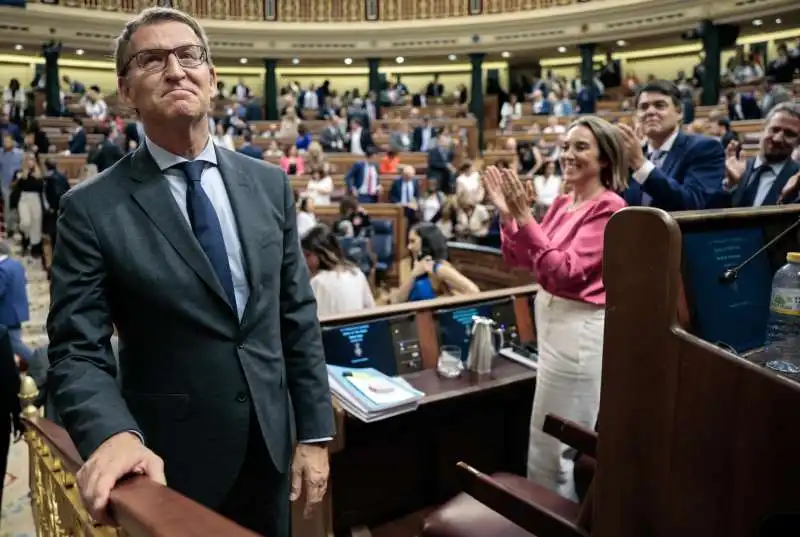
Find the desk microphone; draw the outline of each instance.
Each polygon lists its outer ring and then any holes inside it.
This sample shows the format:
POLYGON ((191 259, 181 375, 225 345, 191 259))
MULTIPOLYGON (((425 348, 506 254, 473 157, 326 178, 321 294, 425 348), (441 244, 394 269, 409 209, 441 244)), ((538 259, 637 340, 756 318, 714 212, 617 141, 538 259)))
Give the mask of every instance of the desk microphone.
POLYGON ((725 271, 719 278, 720 283, 730 283, 736 280, 738 277, 740 270, 749 264, 755 258, 764 252, 782 238, 789 233, 800 226, 800 217, 795 222, 790 225, 774 237, 774 238, 758 249, 746 259, 738 265, 725 271))

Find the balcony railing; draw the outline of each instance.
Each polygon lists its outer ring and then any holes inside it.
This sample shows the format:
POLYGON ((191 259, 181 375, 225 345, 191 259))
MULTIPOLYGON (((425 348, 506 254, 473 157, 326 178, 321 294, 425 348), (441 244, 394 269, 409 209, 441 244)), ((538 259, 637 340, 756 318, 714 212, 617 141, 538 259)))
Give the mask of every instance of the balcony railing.
MULTIPOLYGON (((269 21, 318 23, 335 22, 390 21, 420 20, 455 17, 476 16, 547 9, 587 2, 591 0, 172 0, 172 6, 199 18, 238 21, 269 21)), ((154 0, 62 0, 60 6, 135 14, 155 4, 154 0)), ((36 0, 43 3, 51 3, 43 0, 36 0)))
MULTIPOLYGON (((95 523, 81 504, 75 476, 83 462, 65 429, 42 417, 40 410, 33 405, 39 393, 33 378, 22 373, 20 395, 26 427, 25 440, 29 448, 30 480, 32 513, 37 537, 193 537, 200 535, 234 537, 258 537, 253 532, 244 529, 227 519, 172 490, 143 477, 133 477, 118 484, 111 493, 109 503, 120 528, 113 528, 95 523)), ((293 534, 312 537, 329 534, 326 521, 329 517, 330 501, 324 507, 325 511, 309 520, 302 519, 302 507, 293 509, 293 534)))

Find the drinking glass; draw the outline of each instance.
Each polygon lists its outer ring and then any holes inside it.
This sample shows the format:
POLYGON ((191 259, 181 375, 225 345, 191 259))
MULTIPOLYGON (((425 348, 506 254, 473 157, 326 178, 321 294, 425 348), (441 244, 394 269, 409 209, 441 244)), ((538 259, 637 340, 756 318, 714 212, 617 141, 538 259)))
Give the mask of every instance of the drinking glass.
POLYGON ((461 358, 462 353, 460 347, 453 345, 445 345, 440 348, 440 354, 437 363, 437 371, 439 375, 445 378, 456 378, 460 376, 464 370, 464 364, 461 358))

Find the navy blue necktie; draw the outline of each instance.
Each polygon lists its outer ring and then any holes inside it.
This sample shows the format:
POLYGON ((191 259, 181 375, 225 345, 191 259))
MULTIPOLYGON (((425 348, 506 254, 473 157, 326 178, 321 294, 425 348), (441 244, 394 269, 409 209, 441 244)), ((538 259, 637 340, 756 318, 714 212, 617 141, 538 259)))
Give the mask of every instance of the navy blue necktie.
POLYGON ((236 304, 233 281, 224 241, 220 222, 216 212, 201 183, 201 175, 206 165, 205 161, 186 161, 172 166, 183 172, 187 181, 186 207, 192 229, 200 245, 210 262, 226 294, 233 309, 236 310, 236 304))

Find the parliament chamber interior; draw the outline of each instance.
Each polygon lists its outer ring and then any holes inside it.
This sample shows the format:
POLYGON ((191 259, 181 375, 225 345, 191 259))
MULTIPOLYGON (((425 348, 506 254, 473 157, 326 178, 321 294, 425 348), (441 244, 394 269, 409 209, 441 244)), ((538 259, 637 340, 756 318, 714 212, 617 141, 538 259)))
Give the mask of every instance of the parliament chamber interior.
MULTIPOLYGON (((156 144, 153 125, 123 86, 127 68, 178 77, 212 62, 217 81, 200 129, 225 181, 232 152, 270 164, 292 189, 283 238, 257 228, 264 254, 290 256, 316 301, 316 327, 302 337, 320 338, 336 434, 326 441, 330 467, 325 496, 307 513, 304 495, 291 504, 292 537, 769 537, 800 534, 800 368, 800 6, 790 1, 534 0, 5 0, 0 1, 2 243, 0 247, 0 316, 16 365, 1 410, 12 423, 3 487, 0 537, 126 536, 131 537, 256 536, 207 503, 168 487, 157 484, 141 474, 118 481, 107 500, 116 527, 95 520, 80 499, 81 446, 60 410, 47 346, 70 336, 58 316, 82 316, 81 292, 63 289, 82 278, 93 279, 88 259, 99 256, 115 267, 97 287, 109 287, 128 272, 79 242, 66 208, 94 195, 95 219, 121 229, 97 229, 97 242, 135 232, 102 183, 128 180, 113 174, 156 144), (154 6, 177 9, 199 21, 201 43, 137 52, 122 70, 110 51, 128 21, 154 6)), ((199 276, 170 249, 162 266, 123 285, 131 294, 113 300, 150 305, 166 325, 188 307, 161 307, 148 286, 186 290, 199 276)), ((104 334, 104 345, 126 371, 124 348, 144 348, 127 337, 164 337, 156 327, 147 336, 121 305, 113 307, 115 334, 104 334)), ((276 283, 275 294, 300 293, 296 279, 280 270, 262 280, 276 283)), ((208 276, 217 270, 190 213, 185 236, 209 255, 208 276)), ((125 252, 134 268, 157 246, 107 246, 125 252)), ((300 413, 286 368, 279 380, 300 413)), ((234 214, 244 201, 229 189, 234 214)), ((196 210, 188 193, 182 211, 196 210)), ((248 272, 252 250, 243 247, 248 272)))

